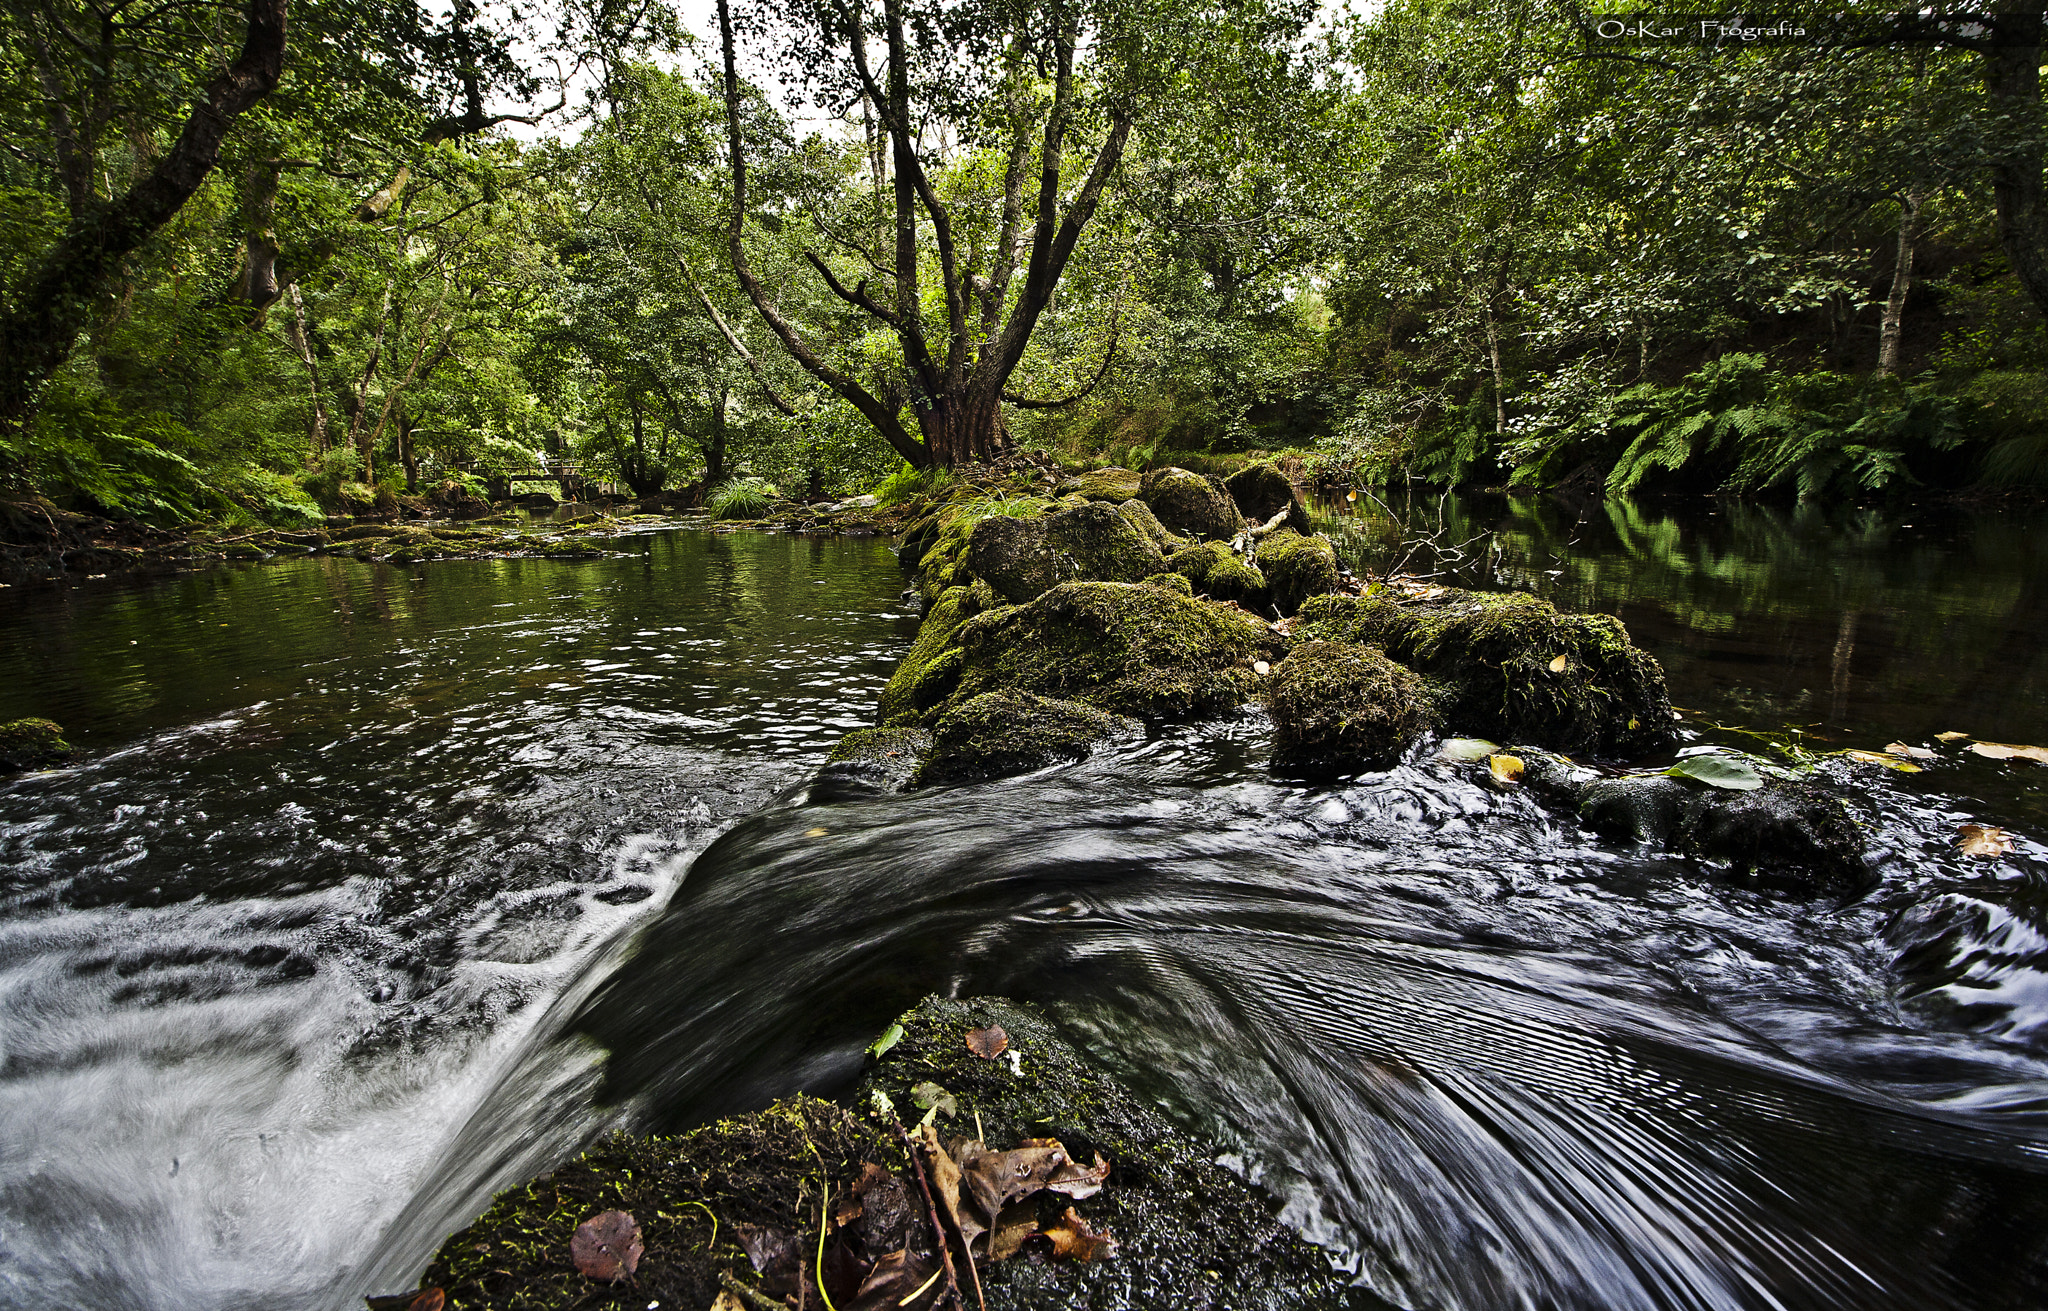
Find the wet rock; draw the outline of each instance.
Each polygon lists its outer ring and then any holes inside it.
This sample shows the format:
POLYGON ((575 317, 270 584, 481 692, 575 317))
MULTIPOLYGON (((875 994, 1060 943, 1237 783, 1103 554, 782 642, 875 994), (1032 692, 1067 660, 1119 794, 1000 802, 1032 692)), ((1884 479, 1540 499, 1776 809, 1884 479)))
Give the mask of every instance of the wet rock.
POLYGON ((1057 762, 1085 759, 1099 742, 1140 728, 1136 721, 1115 716, 1087 705, 1004 689, 975 696, 947 710, 934 725, 932 752, 916 773, 915 785, 1000 777, 1034 770, 1057 762))
POLYGON ((1310 640, 1297 646, 1272 672, 1263 698, 1276 724, 1273 764, 1286 772, 1319 776, 1390 767, 1429 726, 1429 708, 1421 679, 1373 648, 1310 640))
POLYGON ((1270 603, 1267 581, 1257 567, 1244 562, 1228 543, 1213 541, 1189 546, 1168 557, 1168 567, 1188 578, 1196 591, 1219 601, 1233 602, 1250 611, 1265 613, 1270 603))
POLYGON ((1080 702, 1114 713, 1156 721, 1184 720, 1222 712, 1248 700, 1257 686, 1251 664, 1256 654, 1277 652, 1278 643, 1265 624, 1241 612, 1153 586, 1079 581, 1060 584, 1027 605, 988 612, 964 623, 956 637, 963 655, 955 703, 989 691, 1014 689, 1080 702))
POLYGON ((1578 817, 1587 827, 1604 836, 1671 848, 1682 847, 1690 810, 1699 799, 1698 790, 1674 778, 1653 776, 1598 779, 1578 787, 1575 798, 1578 817))
POLYGON ((1244 517, 1261 524, 1270 522, 1276 514, 1286 510, 1284 526, 1303 536, 1312 533, 1312 525, 1306 509, 1288 476, 1271 462, 1262 461, 1243 466, 1224 480, 1224 487, 1244 517))
POLYGON ((965 567, 971 576, 987 580, 1003 598, 1016 603, 1031 601, 1059 583, 1079 578, 1131 583, 1164 569, 1165 561, 1156 544, 1114 506, 1092 502, 1036 518, 991 517, 974 526, 966 548, 965 567))
POLYGON ((912 727, 858 729, 845 735, 828 756, 827 761, 810 787, 810 799, 822 802, 903 790, 931 752, 935 741, 928 730, 912 727))
POLYGON ((1199 540, 1218 539, 1227 541, 1245 528, 1244 520, 1226 494, 1202 476, 1181 468, 1170 467, 1147 472, 1142 480, 1140 495, 1167 530, 1199 540))
POLYGON ((1308 598, 1331 592, 1339 585, 1339 567, 1335 550, 1322 535, 1304 536, 1288 528, 1280 528, 1259 540, 1256 552, 1257 566, 1267 582, 1272 604, 1284 615, 1294 615, 1308 598))
POLYGON ((1381 588, 1368 596, 1315 596, 1302 602, 1299 634, 1318 639, 1380 645, 1390 657, 1423 675, 1430 683, 1440 719, 1448 730, 1501 741, 1530 741, 1553 749, 1623 755, 1657 751, 1673 741, 1673 716, 1661 669, 1651 656, 1630 644, 1625 627, 1612 616, 1567 614, 1526 593, 1489 594, 1448 589, 1426 601, 1381 588))
MULTIPOLYGON (((869 1069, 855 1095, 857 1105, 879 1093, 900 1109, 914 1106, 912 1088, 934 1082, 980 1116, 981 1134, 992 1146, 1055 1137, 1079 1158, 1099 1153, 1111 1163, 1108 1186, 1077 1206, 1091 1226, 1114 1233, 1120 1246, 1113 1258, 1093 1262, 1012 1260, 982 1263, 981 1275, 990 1311, 1050 1311, 1054 1308, 1117 1306, 1138 1311, 1239 1308, 1244 1311, 1385 1306, 1335 1272, 1327 1256, 1276 1220, 1274 1203, 1216 1163, 1217 1149, 1177 1129, 1123 1086, 1097 1070, 1035 1009, 999 998, 927 999, 899 1020, 904 1036, 869 1069), (993 1061, 972 1055, 963 1039, 967 1031, 994 1025, 1006 1031, 1009 1050, 993 1061)), ((1040 1225, 1050 1227, 1069 1203, 1044 1193, 1038 1200, 1040 1225)), ((940 1125, 941 1135, 973 1134, 972 1120, 940 1125)))
POLYGON ((0 724, 0 773, 14 773, 28 770, 48 768, 60 764, 71 754, 72 748, 64 739, 61 726, 46 718, 28 717, 0 724))
POLYGON ((925 617, 910 651, 906 654, 879 697, 878 722, 885 727, 907 724, 945 700, 956 688, 963 657, 955 640, 957 631, 969 617, 970 595, 967 588, 952 588, 940 596, 925 617))
POLYGON ((1062 480, 1056 486, 1056 493, 1061 496, 1079 495, 1088 500, 1118 504, 1138 496, 1142 476, 1136 471, 1118 467, 1107 467, 1076 475, 1062 480))

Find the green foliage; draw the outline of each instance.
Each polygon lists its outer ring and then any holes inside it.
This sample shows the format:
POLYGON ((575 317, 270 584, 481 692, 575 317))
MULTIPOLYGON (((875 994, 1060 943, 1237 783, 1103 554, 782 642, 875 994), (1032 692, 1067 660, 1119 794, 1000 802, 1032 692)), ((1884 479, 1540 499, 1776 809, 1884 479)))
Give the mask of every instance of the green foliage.
POLYGON ((945 489, 952 481, 952 475, 947 471, 936 467, 916 468, 903 461, 900 466, 872 489, 880 504, 886 506, 899 504, 919 495, 936 493, 945 489))
POLYGON ((768 513, 777 490, 770 484, 756 478, 740 478, 723 483, 712 491, 706 503, 713 520, 749 520, 761 518, 768 513))

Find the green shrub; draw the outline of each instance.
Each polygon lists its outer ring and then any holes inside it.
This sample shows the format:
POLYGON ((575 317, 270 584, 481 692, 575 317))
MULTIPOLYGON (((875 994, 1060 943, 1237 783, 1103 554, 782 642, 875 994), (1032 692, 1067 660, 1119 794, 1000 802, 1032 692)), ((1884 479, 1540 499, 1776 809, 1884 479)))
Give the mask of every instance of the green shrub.
POLYGON ((873 490, 879 504, 884 506, 899 504, 921 494, 935 493, 950 485, 952 478, 948 471, 935 467, 916 469, 906 461, 873 490))
POLYGON ((741 478, 727 481, 712 491, 706 503, 714 520, 747 520, 761 518, 769 512, 776 489, 762 480, 755 478, 741 478))

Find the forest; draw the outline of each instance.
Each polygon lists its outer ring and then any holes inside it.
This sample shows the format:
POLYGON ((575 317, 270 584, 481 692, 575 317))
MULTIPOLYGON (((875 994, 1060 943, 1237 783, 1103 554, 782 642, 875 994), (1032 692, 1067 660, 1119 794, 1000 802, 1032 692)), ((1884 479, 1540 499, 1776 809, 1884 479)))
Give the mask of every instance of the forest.
POLYGON ((0 73, 0 478, 7 496, 113 518, 283 525, 487 490, 495 476, 570 462, 619 494, 699 503, 726 487, 814 499, 903 488, 952 467, 1038 449, 1073 467, 1294 457, 1316 482, 1747 493, 1822 502, 2048 484, 2048 224, 2039 79, 2040 11, 1895 23, 1849 5, 1802 37, 1616 40, 1608 6, 1561 0, 1402 0, 1356 9, 1262 0, 1190 8, 1147 0, 722 0, 702 13, 659 1, 568 0, 552 10, 476 0, 7 0, 0 73))

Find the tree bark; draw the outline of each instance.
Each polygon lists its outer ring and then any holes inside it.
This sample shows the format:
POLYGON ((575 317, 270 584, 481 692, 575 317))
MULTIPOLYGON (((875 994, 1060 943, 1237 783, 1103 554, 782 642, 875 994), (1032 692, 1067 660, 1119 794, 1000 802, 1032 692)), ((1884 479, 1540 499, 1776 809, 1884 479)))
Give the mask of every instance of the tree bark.
POLYGON ((279 248, 273 224, 282 165, 276 158, 252 162, 245 170, 242 193, 245 228, 245 260, 243 273, 236 287, 237 297, 260 311, 272 304, 282 295, 276 271, 279 248))
POLYGON ((287 328, 287 333, 307 372, 311 410, 309 421, 309 466, 317 464, 327 448, 327 416, 321 389, 319 370, 314 354, 302 298, 298 286, 293 283, 288 293, 293 309, 293 321, 287 328))
POLYGON ((1900 197, 1901 215, 1897 238, 1896 264, 1889 294, 1881 319, 1880 340, 1876 372, 1880 377, 1895 374, 1900 366, 1903 312, 1912 282, 1912 269, 1920 210, 1925 198, 1922 193, 1908 193, 1900 197))
POLYGON ((176 214, 215 167, 222 140, 240 115, 277 86, 286 49, 288 0, 249 0, 244 46, 231 64, 208 81, 172 147, 120 197, 75 215, 65 235, 41 258, 12 302, 20 308, 0 322, 0 439, 20 430, 31 420, 43 386, 62 364, 126 257, 176 214))

